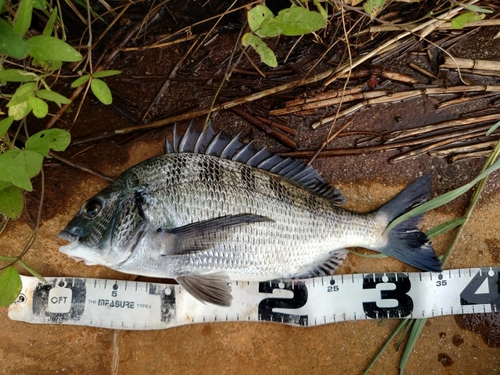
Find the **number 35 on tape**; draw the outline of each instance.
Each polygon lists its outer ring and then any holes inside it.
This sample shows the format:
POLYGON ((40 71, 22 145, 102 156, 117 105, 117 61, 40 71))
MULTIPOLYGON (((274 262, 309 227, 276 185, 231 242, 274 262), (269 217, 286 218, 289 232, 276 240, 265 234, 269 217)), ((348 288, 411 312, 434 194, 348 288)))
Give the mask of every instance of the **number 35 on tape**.
POLYGON ((496 312, 500 305, 499 267, 448 270, 438 273, 390 273, 354 274, 312 278, 303 280, 274 280, 262 282, 231 281, 233 300, 231 307, 224 307, 200 303, 178 285, 116 280, 73 278, 47 278, 48 283, 44 284, 32 277, 22 277, 23 289, 16 302, 9 307, 10 319, 35 323, 84 325, 115 329, 162 329, 187 324, 222 321, 267 321, 302 326, 318 325, 350 320, 393 318, 424 318, 455 314, 496 312))

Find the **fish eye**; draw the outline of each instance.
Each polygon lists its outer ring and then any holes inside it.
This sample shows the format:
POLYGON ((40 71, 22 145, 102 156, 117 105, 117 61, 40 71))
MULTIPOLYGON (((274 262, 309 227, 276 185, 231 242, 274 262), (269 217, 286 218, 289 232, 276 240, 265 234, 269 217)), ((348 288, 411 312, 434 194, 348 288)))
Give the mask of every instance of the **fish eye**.
POLYGON ((88 202, 84 205, 84 210, 83 210, 87 217, 91 218, 95 218, 99 213, 101 211, 102 205, 100 201, 96 200, 92 200, 88 202))

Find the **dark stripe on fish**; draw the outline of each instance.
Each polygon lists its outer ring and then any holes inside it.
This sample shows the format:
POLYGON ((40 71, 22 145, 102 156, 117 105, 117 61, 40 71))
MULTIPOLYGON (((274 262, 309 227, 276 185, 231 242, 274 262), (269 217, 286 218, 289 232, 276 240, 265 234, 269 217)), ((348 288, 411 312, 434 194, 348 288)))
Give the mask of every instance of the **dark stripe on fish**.
POLYGON ((221 165, 217 161, 206 158, 200 162, 200 170, 199 177, 201 181, 206 183, 213 182, 220 182, 222 176, 223 170, 222 172, 221 165))
POLYGON ((247 188, 251 190, 256 191, 256 180, 255 175, 252 171, 248 166, 242 164, 240 168, 240 173, 242 182, 247 188))
POLYGON ((275 197, 279 200, 287 203, 288 204, 293 204, 293 200, 291 197, 284 184, 281 183, 280 179, 273 176, 269 176, 269 186, 270 190, 274 193, 275 197))

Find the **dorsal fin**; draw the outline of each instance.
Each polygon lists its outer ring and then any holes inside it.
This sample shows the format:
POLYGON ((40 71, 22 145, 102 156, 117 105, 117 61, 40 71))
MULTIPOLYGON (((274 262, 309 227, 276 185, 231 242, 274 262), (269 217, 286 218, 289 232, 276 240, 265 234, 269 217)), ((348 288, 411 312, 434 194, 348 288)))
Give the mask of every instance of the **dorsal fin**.
POLYGON ((313 192, 332 201, 335 205, 343 205, 346 199, 339 191, 324 180, 316 169, 298 160, 294 160, 276 155, 264 149, 257 149, 252 142, 245 144, 238 139, 239 135, 233 138, 228 138, 223 132, 215 133, 210 122, 203 133, 195 129, 192 121, 182 137, 178 135, 176 125, 174 125, 172 143, 166 136, 165 153, 195 153, 216 156, 245 164, 291 179, 313 192))

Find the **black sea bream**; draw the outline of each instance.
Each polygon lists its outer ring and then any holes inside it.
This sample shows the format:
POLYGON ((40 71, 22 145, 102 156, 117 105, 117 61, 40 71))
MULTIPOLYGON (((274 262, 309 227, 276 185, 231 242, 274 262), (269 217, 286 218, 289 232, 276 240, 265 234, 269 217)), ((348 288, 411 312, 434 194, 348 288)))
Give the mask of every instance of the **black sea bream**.
POLYGON ((106 188, 86 202, 59 237, 72 242, 60 248, 61 252, 90 264, 103 265, 121 272, 153 277, 174 278, 189 292, 199 300, 227 306, 231 303, 229 280, 258 281, 280 278, 304 278, 331 274, 345 258, 349 247, 363 247, 384 253, 423 270, 440 272, 441 266, 427 237, 416 226, 420 218, 411 219, 384 233, 390 222, 411 208, 426 201, 430 195, 430 176, 418 180, 376 211, 359 214, 340 207, 345 200, 338 190, 326 183, 315 169, 301 162, 283 158, 264 150, 258 150, 251 144, 243 145, 237 138, 229 139, 221 133, 215 134, 211 127, 199 134, 191 125, 182 138, 174 132, 172 143, 167 139, 165 154, 147 160, 127 170, 106 188))

